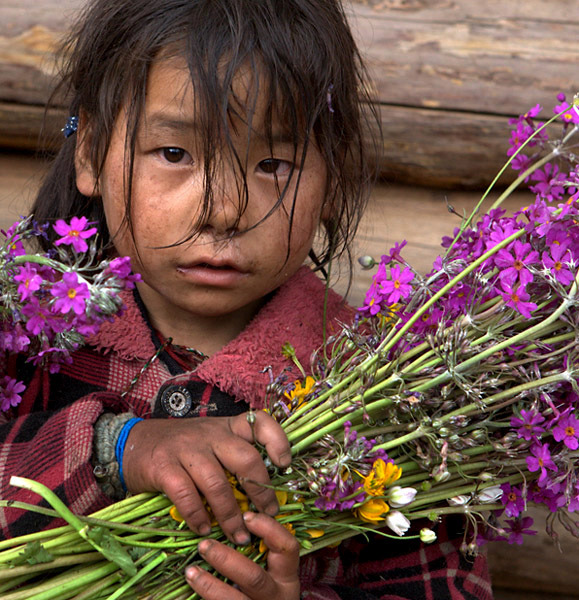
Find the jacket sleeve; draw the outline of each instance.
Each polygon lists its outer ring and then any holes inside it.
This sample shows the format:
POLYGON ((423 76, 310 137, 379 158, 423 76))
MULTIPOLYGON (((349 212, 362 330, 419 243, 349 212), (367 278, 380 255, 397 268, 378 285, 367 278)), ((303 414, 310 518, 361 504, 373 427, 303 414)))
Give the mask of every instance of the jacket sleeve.
MULTIPOLYGON (((69 405, 57 409, 23 414, 0 424, 0 499, 5 500, 19 501, 42 506, 48 505, 35 493, 10 485, 10 478, 14 475, 39 481, 55 492, 75 513, 87 514, 110 504, 111 499, 104 495, 94 475, 91 460, 94 423, 109 403, 116 400, 103 393, 95 393, 83 397, 69 405)), ((0 535, 4 538, 17 536, 62 524, 50 517, 12 507, 0 508, 0 535)))
POLYGON ((439 523, 437 530, 438 539, 428 546, 416 539, 393 539, 374 534, 367 539, 360 536, 344 542, 337 548, 323 550, 305 557, 301 569, 303 598, 309 600, 413 600, 419 598, 431 598, 435 600, 492 600, 493 594, 485 554, 472 557, 463 555, 460 549, 463 537, 460 531, 461 524, 449 519, 439 523))

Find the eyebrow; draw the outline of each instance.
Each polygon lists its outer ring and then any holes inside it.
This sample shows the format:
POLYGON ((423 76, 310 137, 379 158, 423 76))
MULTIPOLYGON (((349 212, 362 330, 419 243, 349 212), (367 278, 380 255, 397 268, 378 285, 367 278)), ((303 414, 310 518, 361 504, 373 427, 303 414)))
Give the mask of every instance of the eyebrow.
MULTIPOLYGON (((144 123, 146 126, 146 131, 154 131, 152 132, 165 131, 171 133, 180 133, 185 132, 193 134, 198 133, 200 128, 195 120, 168 115, 162 112, 145 115, 144 123)), ((288 130, 274 127, 271 133, 271 138, 268 138, 264 131, 253 130, 251 137, 265 143, 271 143, 272 145, 283 144, 299 145, 299 140, 295 140, 288 130)))
POLYGON ((185 131, 194 132, 198 130, 198 127, 195 121, 189 119, 177 117, 173 117, 164 113, 154 113, 150 115, 145 115, 144 124, 147 130, 160 130, 167 131, 172 133, 185 131))

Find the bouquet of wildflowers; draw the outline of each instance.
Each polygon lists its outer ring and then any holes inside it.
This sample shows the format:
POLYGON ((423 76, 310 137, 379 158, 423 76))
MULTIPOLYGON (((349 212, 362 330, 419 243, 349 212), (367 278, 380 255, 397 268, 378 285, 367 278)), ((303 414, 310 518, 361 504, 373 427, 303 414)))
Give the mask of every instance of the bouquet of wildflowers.
MULTIPOLYGON (((131 274, 130 258, 120 257, 109 260, 97 260, 95 244, 88 245, 98 231, 84 218, 73 217, 69 223, 58 219, 53 228, 59 236, 51 250, 43 254, 30 254, 24 244, 41 236, 47 238, 47 225, 40 226, 30 217, 17 222, 0 235, 0 364, 8 360, 9 355, 26 354, 33 363, 43 365, 52 372, 56 372, 62 362, 70 360, 70 353, 85 343, 87 337, 94 335, 103 321, 121 310, 123 304, 118 294, 124 289, 131 288, 139 277, 131 274)), ((25 388, 22 382, 5 375, 0 380, 0 412, 4 412, 17 405, 25 388)))
MULTIPOLYGON (((488 539, 520 543, 533 522, 525 511, 530 504, 547 506, 549 530, 555 519, 579 538, 579 376, 578 359, 579 172, 573 147, 579 137, 579 109, 560 96, 554 119, 563 126, 560 138, 548 139, 545 126, 537 120, 539 105, 513 122, 510 164, 520 175, 487 213, 476 218, 476 211, 443 244, 444 251, 428 274, 420 276, 403 257, 404 242, 382 257, 357 318, 314 354, 302 380, 291 382, 272 377, 267 410, 284 426, 295 457, 290 468, 271 471, 271 481, 282 507, 278 519, 298 537, 304 554, 370 531, 392 538, 418 536, 426 543, 435 541, 438 521, 451 513, 465 518, 464 552, 473 552, 488 539), (522 182, 530 183, 530 203, 509 217, 500 207, 500 201, 522 182)), ((197 598, 181 579, 184 565, 202 561, 197 553, 198 537, 188 530, 168 498, 153 494, 136 495, 88 517, 77 517, 37 483, 14 477, 14 484, 38 491, 69 524, 61 528, 0 543, 0 590, 5 600, 83 598, 197 598)), ((242 551, 261 562, 267 549, 257 541, 242 551)), ((248 499, 233 476, 231 482, 243 510, 248 499)), ((225 539, 217 525, 210 536, 225 539)), ((368 267, 377 266, 372 258, 361 261, 368 267)), ((296 360, 289 346, 285 354, 296 360)))

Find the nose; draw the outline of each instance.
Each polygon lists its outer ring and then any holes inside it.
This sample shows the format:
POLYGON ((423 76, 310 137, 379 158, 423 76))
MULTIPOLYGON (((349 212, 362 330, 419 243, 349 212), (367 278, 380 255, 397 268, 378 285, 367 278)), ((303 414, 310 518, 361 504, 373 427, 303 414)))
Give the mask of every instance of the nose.
POLYGON ((249 190, 246 177, 240 173, 235 173, 234 169, 229 167, 223 167, 213 175, 213 180, 209 182, 208 211, 205 229, 210 231, 217 237, 227 237, 242 231, 247 228, 247 210, 249 202, 249 190))

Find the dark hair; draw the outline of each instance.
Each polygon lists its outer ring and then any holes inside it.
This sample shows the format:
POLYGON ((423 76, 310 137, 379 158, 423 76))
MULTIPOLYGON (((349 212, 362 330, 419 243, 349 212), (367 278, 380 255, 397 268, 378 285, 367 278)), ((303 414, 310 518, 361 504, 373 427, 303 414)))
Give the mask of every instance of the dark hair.
MULTIPOLYGON (((297 151, 299 143, 313 138, 327 166, 325 237, 318 257, 311 256, 318 265, 325 265, 331 258, 348 250, 366 202, 372 175, 365 149, 378 120, 369 98, 365 71, 339 0, 138 0, 94 0, 86 7, 63 48, 62 85, 70 97, 70 115, 85 114, 91 124, 89 154, 97 178, 102 171, 115 121, 123 104, 130 107, 127 146, 131 158, 125 223, 130 229, 132 165, 137 127, 143 109, 148 72, 156 59, 167 54, 182 56, 188 65, 198 106, 205 164, 205 216, 211 205, 213 172, 218 140, 228 140, 231 84, 241 67, 253 69, 262 91, 270 95, 265 127, 271 142, 271 124, 276 115, 282 115, 297 151)), ((32 210, 37 220, 43 222, 83 215, 100 226, 101 248, 106 248, 111 242, 100 203, 77 192, 74 159, 77 134, 65 140, 40 190, 32 210)), ((247 203, 242 170, 240 209, 247 203)), ((229 155, 242 166, 230 142, 229 155)), ((301 157, 297 157, 297 178, 301 157)))

